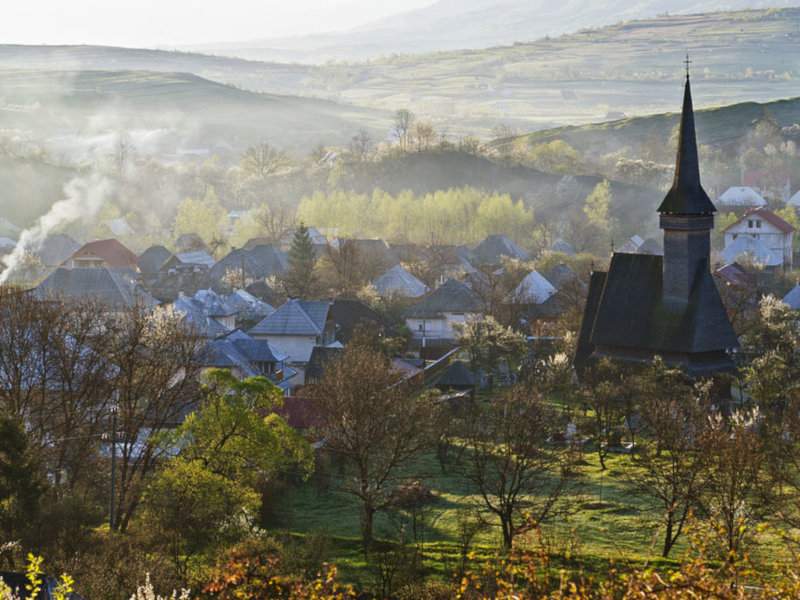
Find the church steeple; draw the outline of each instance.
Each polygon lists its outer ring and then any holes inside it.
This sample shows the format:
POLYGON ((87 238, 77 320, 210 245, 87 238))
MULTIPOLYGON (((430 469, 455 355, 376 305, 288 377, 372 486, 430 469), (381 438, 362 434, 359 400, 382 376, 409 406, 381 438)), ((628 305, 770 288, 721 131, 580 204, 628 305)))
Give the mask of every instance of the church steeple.
POLYGON ((716 209, 701 184, 693 107, 687 57, 687 72, 681 120, 675 173, 672 187, 659 207, 658 212, 664 214, 697 215, 709 215, 715 213, 716 209))
POLYGON ((663 284, 662 289, 665 305, 679 308, 688 305, 699 274, 710 271, 710 232, 713 228, 715 208, 701 184, 692 99, 687 56, 687 71, 675 174, 673 184, 658 210, 660 214, 660 226, 664 233, 663 284))

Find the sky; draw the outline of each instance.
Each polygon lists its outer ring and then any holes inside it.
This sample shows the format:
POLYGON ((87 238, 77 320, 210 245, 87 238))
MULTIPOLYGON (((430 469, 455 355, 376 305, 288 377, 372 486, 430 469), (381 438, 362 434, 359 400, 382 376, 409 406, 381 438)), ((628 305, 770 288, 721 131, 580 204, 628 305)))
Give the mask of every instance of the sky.
POLYGON ((349 29, 382 17, 432 4, 433 0, 31 0, 3 0, 2 18, 0 22, 0 42, 5 43, 36 44, 97 44, 136 47, 163 47, 291 36, 349 29))

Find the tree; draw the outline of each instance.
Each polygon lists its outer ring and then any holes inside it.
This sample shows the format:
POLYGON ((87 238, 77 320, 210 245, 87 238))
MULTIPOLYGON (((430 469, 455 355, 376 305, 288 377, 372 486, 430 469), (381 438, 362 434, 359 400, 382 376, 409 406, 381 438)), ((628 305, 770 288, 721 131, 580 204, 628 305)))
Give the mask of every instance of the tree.
POLYGON ((612 201, 612 195, 608 180, 604 180, 597 184, 593 190, 587 197, 583 209, 583 211, 590 223, 599 229, 603 234, 607 235, 611 232, 610 209, 612 201))
POLYGON ((144 520, 151 532, 157 532, 157 540, 169 548, 175 565, 182 578, 186 579, 189 560, 194 556, 211 548, 236 541, 243 533, 258 509, 258 496, 255 491, 242 484, 214 472, 200 461, 176 458, 169 461, 156 475, 148 485, 144 501, 144 520))
POLYGON ((242 156, 240 164, 241 169, 247 175, 259 179, 264 179, 279 172, 284 169, 290 164, 288 158, 285 153, 276 149, 267 143, 261 143, 247 149, 242 156))
POLYGON ((472 369, 483 369, 488 375, 491 387, 493 376, 501 361, 521 357, 526 347, 524 335, 515 332, 509 327, 503 327, 493 317, 489 316, 483 319, 473 319, 458 325, 459 344, 469 355, 472 369))
POLYGON ((350 141, 350 152, 354 159, 360 162, 366 161, 369 157, 371 150, 372 142, 371 137, 365 129, 361 129, 350 141))
POLYGON ((418 152, 426 151, 432 146, 436 138, 436 131, 431 123, 424 121, 417 121, 414 126, 413 130, 418 152))
POLYGON ((546 404, 541 394, 529 386, 517 385, 501 396, 492 400, 487 407, 476 406, 465 420, 463 438, 468 450, 466 476, 476 488, 485 508, 496 516, 500 524, 505 549, 510 550, 517 535, 537 527, 554 512, 558 500, 564 491, 567 479, 568 451, 556 448, 547 442, 557 428, 555 414, 546 404))
POLYGON ((21 423, 10 416, 0 414, 0 529, 4 540, 10 541, 20 538, 26 527, 32 524, 39 511, 41 498, 46 490, 40 475, 39 465, 29 445, 28 438, 21 423))
POLYGON ((553 141, 535 145, 528 150, 525 159, 530 162, 533 166, 546 172, 570 175, 574 175, 578 170, 580 163, 580 156, 574 148, 562 140, 553 140, 553 141))
POLYGON ((325 374, 320 382, 306 388, 303 392, 317 410, 321 420, 319 435, 326 440, 326 449, 343 461, 349 472, 342 484, 343 491, 355 497, 361 505, 361 533, 365 552, 369 552, 374 537, 373 528, 375 514, 387 507, 391 499, 391 493, 399 482, 403 480, 402 469, 412 459, 431 444, 431 432, 435 426, 436 413, 434 405, 428 396, 412 393, 401 384, 401 375, 392 369, 390 360, 384 355, 357 344, 349 344, 341 357, 326 364, 325 374))
POLYGON ((325 289, 330 290, 332 295, 355 296, 364 286, 368 281, 378 275, 362 254, 353 240, 341 240, 338 247, 328 246, 317 265, 320 280, 325 289))
POLYGON ((301 222, 295 233, 288 255, 289 267, 284 277, 284 281, 288 296, 296 298, 309 298, 316 287, 316 277, 314 273, 314 269, 316 262, 316 255, 312 241, 310 237, 308 228, 301 222))
POLYGON ((207 244, 217 237, 221 237, 228 219, 227 212, 221 205, 214 190, 210 187, 201 201, 193 198, 187 198, 179 204, 174 223, 173 233, 176 238, 184 234, 198 234, 207 244))
POLYGON ((239 380, 227 370, 211 370, 203 375, 202 402, 199 409, 188 416, 176 433, 175 440, 181 451, 181 457, 189 461, 196 461, 211 472, 236 482, 255 488, 289 468, 302 475, 308 475, 313 467, 313 455, 309 444, 279 416, 274 412, 282 406, 282 391, 266 378, 256 377, 239 380))
MULTIPOLYGON (((202 342, 184 324, 180 316, 168 310, 153 311, 138 305, 118 315, 107 327, 106 334, 109 341, 108 359, 116 368, 117 374, 113 381, 116 394, 117 429, 118 468, 114 526, 125 532, 138 506, 148 478, 159 461, 169 454, 162 443, 162 435, 181 422, 196 398, 198 378, 202 368, 199 356, 202 342)), ((107 424, 111 417, 106 413, 107 424)))
POLYGON ((625 397, 624 375, 616 364, 606 358, 586 369, 582 375, 582 385, 578 395, 582 399, 584 407, 591 409, 593 430, 596 440, 596 447, 601 470, 607 469, 605 460, 619 433, 626 411, 627 403, 625 397))
POLYGON ((393 134, 398 141, 401 152, 406 152, 408 148, 412 126, 416 116, 410 111, 402 108, 395 113, 393 129, 393 134))
POLYGON ((277 201, 270 204, 264 204, 257 211, 255 215, 255 220, 263 230, 268 241, 274 245, 278 246, 294 226, 295 220, 295 212, 284 202, 277 201))
POLYGON ((682 533, 693 508, 697 508, 703 489, 707 461, 702 442, 707 423, 708 405, 705 385, 695 390, 680 371, 666 368, 660 359, 638 376, 634 385, 640 398, 641 418, 646 435, 639 438, 640 442, 632 458, 635 468, 627 474, 641 493, 656 502, 664 530, 662 556, 667 558, 682 533))

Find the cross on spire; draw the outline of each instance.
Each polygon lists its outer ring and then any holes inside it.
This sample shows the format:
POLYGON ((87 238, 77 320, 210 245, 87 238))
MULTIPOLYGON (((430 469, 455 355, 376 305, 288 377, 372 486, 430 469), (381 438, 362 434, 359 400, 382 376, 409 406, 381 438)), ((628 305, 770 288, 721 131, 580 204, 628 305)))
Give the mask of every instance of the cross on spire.
POLYGON ((686 69, 686 78, 689 79, 690 77, 690 65, 694 62, 690 60, 688 51, 687 50, 686 57, 684 62, 686 69))

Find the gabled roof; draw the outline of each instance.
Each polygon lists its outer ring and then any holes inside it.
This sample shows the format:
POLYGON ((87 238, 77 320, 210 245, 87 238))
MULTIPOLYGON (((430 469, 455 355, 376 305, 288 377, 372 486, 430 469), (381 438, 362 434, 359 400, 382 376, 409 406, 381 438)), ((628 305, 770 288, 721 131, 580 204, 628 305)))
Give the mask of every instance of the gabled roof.
POLYGON ((284 273, 287 267, 287 260, 286 255, 272 246, 259 245, 249 250, 239 249, 233 250, 214 265, 209 272, 209 277, 214 281, 221 281, 229 270, 239 271, 243 269, 246 276, 255 279, 262 279, 284 273))
POLYGON ((755 208, 748 211, 734 223, 727 227, 724 232, 726 232, 743 222, 757 217, 761 218, 771 224, 783 233, 787 234, 795 231, 795 228, 789 223, 767 208, 755 208))
POLYGON ((799 283, 783 297, 782 301, 794 310, 800 310, 800 283, 799 283))
POLYGON ((168 249, 161 245, 153 245, 144 251, 138 258, 138 264, 139 268, 142 273, 154 274, 158 272, 159 268, 173 255, 168 249))
POLYGON ((723 280, 726 284, 745 288, 749 288, 755 286, 757 282, 755 276, 749 272, 736 262, 731 262, 717 269, 713 274, 723 280))
POLYGON ((179 253, 175 255, 175 259, 181 263, 187 265, 196 265, 211 268, 215 263, 213 257, 207 252, 203 250, 197 250, 195 251, 179 253))
POLYGON ((762 239, 758 239, 746 234, 742 234, 725 247, 721 252, 721 256, 725 262, 733 262, 740 260, 748 259, 752 262, 764 266, 778 266, 782 264, 782 254, 777 254, 772 252, 769 247, 762 239))
POLYGON ((556 288, 544 277, 536 271, 531 271, 520 283, 512 293, 510 301, 519 304, 543 304, 557 292, 556 288))
POLYGON ((379 295, 384 296, 396 295, 411 298, 421 297, 428 291, 428 287, 420 280, 401 265, 396 265, 375 279, 373 284, 379 295))
POLYGON ((459 388, 463 389, 474 388, 477 383, 477 378, 464 361, 454 361, 436 378, 433 384, 435 387, 446 388, 459 388))
POLYGON ((467 285, 454 279, 450 279, 441 286, 424 297, 407 311, 406 316, 413 318, 437 318, 446 313, 481 313, 484 307, 480 297, 467 285))
POLYGON ((273 313, 265 318, 249 331, 250 335, 303 336, 319 336, 324 332, 331 304, 327 301, 305 301, 294 299, 290 299, 273 313))
POLYGON ((125 268, 138 269, 138 258, 135 254, 116 239, 107 239, 105 240, 98 240, 85 244, 71 255, 70 259, 78 259, 84 257, 96 257, 103 260, 106 267, 113 269, 121 269, 125 268))
POLYGON ((225 297, 225 302, 239 313, 244 314, 249 318, 256 317, 264 318, 276 310, 268 303, 261 300, 245 290, 240 289, 234 291, 225 297))
POLYGON ((383 330, 384 324, 380 315, 361 301, 353 299, 337 298, 331 305, 329 314, 336 327, 336 338, 345 343, 349 342, 358 326, 366 326, 379 331, 383 330))
POLYGON ((678 148, 675 173, 673 184, 657 211, 663 214, 692 215, 709 215, 715 213, 716 209, 701 184, 693 107, 690 81, 687 75, 685 86, 683 106, 681 118, 678 148))
POLYGON ((236 330, 228 335, 213 340, 208 343, 202 356, 205 365, 210 367, 223 368, 237 368, 246 376, 253 376, 261 374, 255 363, 280 363, 285 357, 273 349, 267 340, 255 340, 240 330, 236 330))
POLYGON ((504 235, 494 234, 487 237, 474 248, 473 253, 479 263, 484 264, 500 264, 502 256, 514 259, 526 260, 530 257, 527 252, 512 241, 511 239, 504 235))
POLYGON ((156 300, 137 285, 131 272, 115 270, 104 268, 89 268, 69 269, 61 267, 57 269, 35 288, 34 293, 37 297, 42 298, 57 296, 76 299, 89 298, 95 299, 113 308, 131 307, 137 304, 152 307, 158 304, 156 300))
POLYGON ((753 188, 745 186, 736 186, 728 189, 719 197, 718 202, 720 205, 732 207, 763 207, 767 206, 767 201, 757 192, 753 188))

